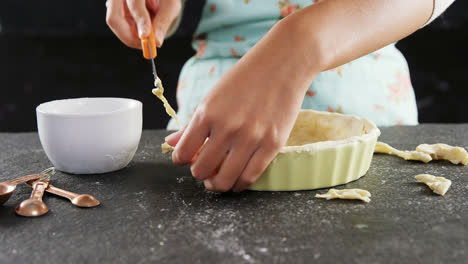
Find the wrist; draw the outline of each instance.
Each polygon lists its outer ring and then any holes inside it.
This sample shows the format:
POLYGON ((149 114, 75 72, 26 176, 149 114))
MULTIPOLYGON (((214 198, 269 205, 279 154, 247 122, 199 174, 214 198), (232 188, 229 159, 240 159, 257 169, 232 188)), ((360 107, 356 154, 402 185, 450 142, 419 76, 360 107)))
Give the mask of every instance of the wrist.
POLYGON ((310 25, 310 21, 306 21, 305 17, 297 12, 283 19, 274 26, 273 31, 278 31, 278 33, 288 44, 289 48, 289 52, 292 56, 296 56, 296 60, 300 62, 300 66, 309 69, 310 74, 315 77, 319 73, 328 69, 330 59, 326 50, 325 43, 320 37, 320 31, 315 29, 315 25, 310 25))

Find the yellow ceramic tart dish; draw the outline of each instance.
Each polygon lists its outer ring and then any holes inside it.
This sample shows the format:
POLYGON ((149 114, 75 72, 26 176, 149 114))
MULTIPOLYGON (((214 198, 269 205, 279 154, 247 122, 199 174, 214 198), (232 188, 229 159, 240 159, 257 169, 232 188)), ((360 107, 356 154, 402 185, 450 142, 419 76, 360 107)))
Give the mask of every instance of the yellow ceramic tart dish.
POLYGON ((374 123, 366 119, 351 115, 345 115, 337 113, 322 112, 310 110, 301 110, 286 144, 267 168, 262 175, 249 189, 267 191, 287 191, 326 188, 347 183, 358 179, 366 173, 370 166, 376 142, 381 132, 374 123))

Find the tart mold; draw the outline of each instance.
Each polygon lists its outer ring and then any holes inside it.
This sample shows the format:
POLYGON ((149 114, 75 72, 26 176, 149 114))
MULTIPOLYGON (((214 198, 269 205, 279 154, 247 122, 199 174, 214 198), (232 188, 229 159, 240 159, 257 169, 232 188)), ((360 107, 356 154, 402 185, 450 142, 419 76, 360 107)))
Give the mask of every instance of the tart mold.
MULTIPOLYGON (((310 129, 320 130, 322 135, 332 134, 332 139, 296 146, 284 146, 260 177, 249 189, 261 191, 290 191, 326 188, 347 183, 358 179, 366 173, 370 166, 376 142, 381 132, 374 123, 369 120, 352 115, 348 115, 310 110, 300 110, 290 138, 295 130, 307 135, 307 126, 313 124, 310 129)), ((310 133, 311 138, 316 137, 310 133)))

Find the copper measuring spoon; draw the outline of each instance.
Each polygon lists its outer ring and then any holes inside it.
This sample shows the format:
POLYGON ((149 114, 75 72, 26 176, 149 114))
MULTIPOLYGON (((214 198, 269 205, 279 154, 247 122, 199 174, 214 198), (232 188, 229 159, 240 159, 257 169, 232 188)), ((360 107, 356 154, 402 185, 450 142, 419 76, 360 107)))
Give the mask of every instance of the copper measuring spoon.
POLYGON ((16 188, 17 185, 21 183, 26 182, 30 180, 35 180, 41 177, 40 175, 36 174, 32 174, 27 176, 19 177, 19 178, 3 182, 0 183, 0 205, 4 204, 10 197, 16 188))
MULTIPOLYGON (((94 207, 99 205, 100 203, 96 198, 88 194, 78 194, 58 188, 54 186, 49 184, 45 191, 68 199, 76 206, 81 207, 94 207)), ((26 183, 27 185, 32 186, 34 181, 32 180, 26 183)))
POLYGON ((46 188, 48 187, 51 176, 55 174, 55 169, 53 167, 45 170, 40 174, 41 178, 37 180, 33 183, 33 190, 30 198, 22 202, 17 206, 15 211, 18 215, 27 216, 39 216, 44 214, 48 212, 48 208, 46 204, 42 201, 42 197, 46 188))

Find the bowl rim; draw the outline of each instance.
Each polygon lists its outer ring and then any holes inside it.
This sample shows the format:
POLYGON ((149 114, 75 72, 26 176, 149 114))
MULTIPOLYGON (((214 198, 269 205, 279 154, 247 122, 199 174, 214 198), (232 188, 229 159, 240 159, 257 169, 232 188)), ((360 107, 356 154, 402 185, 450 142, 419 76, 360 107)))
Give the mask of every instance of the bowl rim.
POLYGON ((61 99, 53 100, 39 104, 36 108, 36 113, 48 116, 65 117, 72 117, 76 118, 83 117, 97 117, 111 115, 116 114, 138 108, 142 108, 142 102, 138 100, 129 98, 117 97, 76 97, 78 98, 73 98, 61 99), (127 101, 136 103, 132 105, 127 105, 126 107, 122 108, 113 111, 94 113, 63 113, 49 112, 42 109, 47 105, 52 104, 57 102, 68 101, 82 100, 85 99, 107 99, 127 101))

